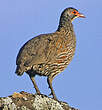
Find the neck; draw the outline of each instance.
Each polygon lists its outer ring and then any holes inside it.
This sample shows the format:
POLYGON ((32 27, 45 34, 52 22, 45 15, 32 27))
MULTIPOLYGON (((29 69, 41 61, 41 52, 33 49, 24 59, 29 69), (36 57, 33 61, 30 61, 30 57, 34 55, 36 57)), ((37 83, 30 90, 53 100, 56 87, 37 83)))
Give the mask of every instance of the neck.
POLYGON ((69 27, 70 29, 72 27, 72 23, 70 22, 72 22, 69 16, 61 16, 59 24, 57 31, 60 31, 64 29, 65 31, 69 31, 69 27))

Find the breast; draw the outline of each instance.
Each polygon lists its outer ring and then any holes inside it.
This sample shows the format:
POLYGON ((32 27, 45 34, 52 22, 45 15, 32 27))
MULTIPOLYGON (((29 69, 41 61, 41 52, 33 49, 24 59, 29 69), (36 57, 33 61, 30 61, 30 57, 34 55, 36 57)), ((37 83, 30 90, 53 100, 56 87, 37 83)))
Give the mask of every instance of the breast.
POLYGON ((72 36, 68 36, 68 37, 67 41, 65 38, 62 38, 62 41, 59 45, 59 49, 57 50, 58 52, 57 51, 58 54, 56 58, 55 62, 59 67, 60 71, 63 71, 71 61, 75 53, 76 41, 76 39, 74 35, 72 36))

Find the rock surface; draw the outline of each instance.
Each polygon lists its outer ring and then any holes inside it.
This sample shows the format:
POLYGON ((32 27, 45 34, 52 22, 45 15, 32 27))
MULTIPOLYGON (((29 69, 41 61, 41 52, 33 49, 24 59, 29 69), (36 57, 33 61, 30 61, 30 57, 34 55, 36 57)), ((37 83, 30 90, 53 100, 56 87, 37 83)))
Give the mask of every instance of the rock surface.
POLYGON ((74 108, 73 108, 69 106, 66 102, 58 101, 57 101, 42 94, 41 95, 26 93, 28 92, 24 92, 16 93, 16 91, 13 95, 6 97, 1 97, 0 100, 0 110, 79 110, 74 108))

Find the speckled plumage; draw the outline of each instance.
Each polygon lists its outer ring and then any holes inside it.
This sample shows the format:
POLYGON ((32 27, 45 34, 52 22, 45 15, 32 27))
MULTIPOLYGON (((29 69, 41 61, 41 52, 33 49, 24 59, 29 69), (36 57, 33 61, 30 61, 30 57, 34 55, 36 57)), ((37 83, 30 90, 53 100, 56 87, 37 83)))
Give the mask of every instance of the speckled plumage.
MULTIPOLYGON (((29 74, 30 77, 32 77, 36 75, 45 76, 49 77, 48 78, 48 82, 49 86, 51 89, 51 93, 54 97, 56 100, 56 97, 53 90, 52 86, 52 82, 53 78, 67 67, 67 66, 71 61, 74 55, 75 51, 76 44, 76 40, 75 35, 73 29, 72 20, 73 20, 75 16, 73 15, 74 16, 69 15, 70 10, 77 10, 72 8, 68 8, 64 10, 61 15, 59 25, 57 31, 53 33, 48 34, 44 34, 37 36, 33 38, 23 45, 23 46, 20 50, 17 57, 16 63, 17 67, 16 71, 17 75, 21 75, 25 72, 29 74)), ((41 91, 37 90, 35 91, 39 92, 41 91)), ((36 84, 34 87, 37 86, 36 84)), ((33 85, 35 83, 34 81, 33 85)), ((39 88, 34 88, 37 89, 39 88)))

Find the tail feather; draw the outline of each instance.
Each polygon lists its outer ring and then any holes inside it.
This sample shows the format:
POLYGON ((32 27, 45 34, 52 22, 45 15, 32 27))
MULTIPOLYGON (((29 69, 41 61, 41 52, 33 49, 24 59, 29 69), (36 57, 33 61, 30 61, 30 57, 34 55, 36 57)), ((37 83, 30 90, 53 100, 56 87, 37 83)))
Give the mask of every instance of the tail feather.
POLYGON ((22 70, 20 66, 17 65, 15 73, 20 76, 23 75, 24 71, 22 70))

